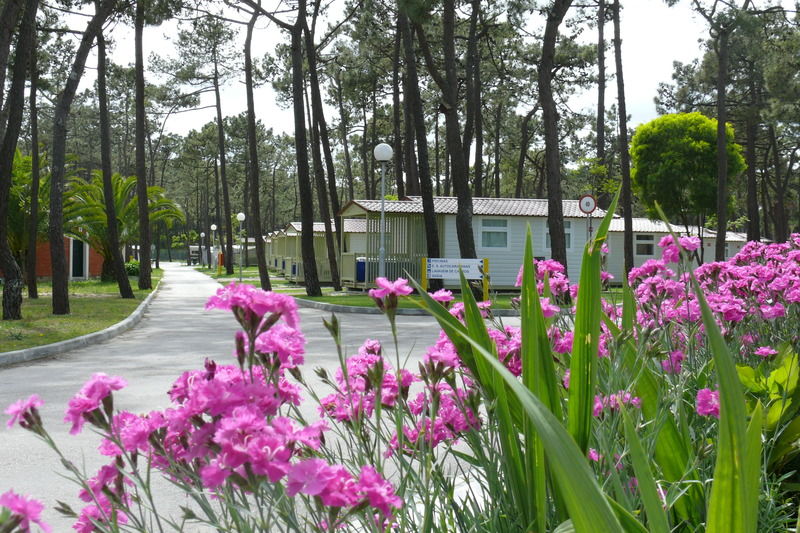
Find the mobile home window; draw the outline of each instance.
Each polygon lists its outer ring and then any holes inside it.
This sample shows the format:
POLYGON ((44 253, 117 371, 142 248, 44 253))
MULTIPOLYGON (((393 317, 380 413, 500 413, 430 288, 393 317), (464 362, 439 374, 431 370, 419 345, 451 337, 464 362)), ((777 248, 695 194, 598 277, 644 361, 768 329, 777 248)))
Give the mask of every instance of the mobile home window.
MULTIPOLYGON (((571 221, 567 221, 563 221, 565 233, 565 240, 566 248, 569 249, 571 248, 571 221)), ((546 234, 546 248, 551 248, 551 241, 549 231, 549 223, 547 223, 548 230, 546 234)))
POLYGON ((503 219, 483 219, 481 224, 482 228, 481 237, 481 245, 485 248, 507 248, 508 243, 507 224, 507 220, 503 219))
POLYGON ((636 235, 636 246, 635 250, 637 255, 644 256, 650 256, 654 255, 654 235, 636 235))

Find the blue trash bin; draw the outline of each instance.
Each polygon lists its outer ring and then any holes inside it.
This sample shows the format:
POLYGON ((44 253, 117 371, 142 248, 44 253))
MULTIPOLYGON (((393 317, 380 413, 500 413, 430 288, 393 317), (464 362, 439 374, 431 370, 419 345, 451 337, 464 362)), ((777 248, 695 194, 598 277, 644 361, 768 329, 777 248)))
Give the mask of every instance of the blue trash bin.
POLYGON ((358 257, 356 260, 356 282, 365 282, 366 278, 366 257, 358 257))

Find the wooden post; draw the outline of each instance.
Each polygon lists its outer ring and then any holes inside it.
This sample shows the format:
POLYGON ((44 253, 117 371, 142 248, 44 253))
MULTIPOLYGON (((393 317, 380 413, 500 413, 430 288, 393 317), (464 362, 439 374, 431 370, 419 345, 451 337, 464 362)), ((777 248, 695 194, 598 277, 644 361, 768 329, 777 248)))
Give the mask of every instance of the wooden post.
POLYGON ((483 293, 483 297, 484 301, 489 301, 489 258, 483 258, 483 275, 482 279, 483 293))
POLYGON ((422 256, 421 261, 421 286, 423 290, 427 292, 428 286, 428 279, 427 258, 422 256))

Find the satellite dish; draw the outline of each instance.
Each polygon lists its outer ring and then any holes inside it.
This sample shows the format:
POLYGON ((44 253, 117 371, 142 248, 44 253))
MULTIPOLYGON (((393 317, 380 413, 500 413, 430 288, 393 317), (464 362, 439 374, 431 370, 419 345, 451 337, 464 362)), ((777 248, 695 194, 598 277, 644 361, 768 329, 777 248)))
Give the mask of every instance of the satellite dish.
POLYGON ((597 207, 597 203, 595 198, 591 194, 587 194, 579 197, 579 208, 583 213, 588 215, 595 211, 597 207))

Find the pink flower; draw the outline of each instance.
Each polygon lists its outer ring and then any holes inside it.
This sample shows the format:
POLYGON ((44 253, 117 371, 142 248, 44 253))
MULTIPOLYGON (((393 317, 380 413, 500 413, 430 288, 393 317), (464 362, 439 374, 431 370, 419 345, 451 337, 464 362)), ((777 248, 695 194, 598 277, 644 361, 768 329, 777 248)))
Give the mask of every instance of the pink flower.
POLYGON ((48 533, 52 530, 50 526, 42 521, 40 516, 44 506, 40 501, 14 493, 12 489, 0 495, 0 507, 4 507, 10 511, 12 515, 12 520, 15 519, 19 521, 18 527, 20 532, 30 532, 31 523, 38 524, 41 529, 48 533))
POLYGON ((590 448, 587 454, 587 456, 591 461, 598 462, 602 459, 602 455, 599 454, 594 448, 590 448))
POLYGON ((540 298, 540 302, 544 317, 549 318, 559 313, 561 309, 558 305, 550 304, 550 298, 540 298))
POLYGON ((598 417, 602 414, 604 407, 603 398, 597 394, 594 399, 593 410, 593 416, 598 417))
POLYGON ((685 354, 679 350, 671 352, 669 358, 661 361, 662 367, 665 373, 670 374, 680 374, 682 367, 681 363, 685 358, 685 354))
POLYGON ((269 313, 281 318, 292 328, 297 328, 299 321, 296 302, 292 296, 259 289, 251 285, 232 283, 227 286, 218 289, 215 295, 211 296, 205 305, 205 309, 239 310, 253 313, 259 320, 269 313))
POLYGON ((680 246, 685 250, 689 251, 693 251, 698 249, 700 245, 700 238, 696 236, 680 236, 679 239, 680 246))
POLYGON ((452 292, 446 289, 441 289, 433 293, 430 293, 431 298, 441 304, 446 306, 446 304, 454 299, 452 292))
POLYGON ((392 516, 392 508, 397 509, 402 507, 402 499, 397 496, 391 483, 387 481, 371 466, 363 466, 360 475, 357 485, 358 490, 369 500, 370 506, 380 511, 386 519, 392 516))
POLYGON ((698 390, 696 400, 696 412, 702 416, 712 416, 719 418, 720 401, 719 398, 719 391, 706 388, 698 390))
POLYGON ((306 339, 300 331, 284 324, 277 324, 261 335, 256 339, 255 346, 257 352, 264 354, 276 354, 280 364, 280 368, 285 369, 294 368, 304 363, 304 355, 306 339))
POLYGON ((369 292, 369 296, 376 299, 381 299, 390 295, 401 296, 410 295, 414 290, 408 286, 408 281, 403 278, 397 278, 394 282, 382 277, 378 277, 375 281, 376 285, 380 288, 376 289, 371 289, 369 292))
POLYGON ((765 358, 776 355, 779 352, 770 346, 762 346, 755 350, 755 354, 765 358))
POLYGON ((786 311, 784 306, 778 302, 773 305, 761 305, 760 310, 763 318, 768 319, 779 318, 785 316, 786 311))
POLYGON ((69 402, 64 421, 73 424, 70 432, 72 435, 79 433, 85 421, 86 416, 101 406, 103 400, 112 393, 112 391, 119 390, 126 386, 127 382, 121 377, 108 376, 106 373, 95 373, 92 377, 69 402))
POLYGON ((330 466, 323 459, 312 458, 297 463, 289 469, 287 477, 287 493, 291 498, 299 492, 307 495, 314 496, 319 495, 326 487, 332 473, 330 466))
POLYGON ((566 369, 565 373, 562 379, 562 384, 565 389, 569 389, 570 383, 570 379, 571 373, 570 369, 566 369))
POLYGON ((30 413, 35 419, 35 410, 42 406, 44 402, 40 398, 37 394, 33 394, 26 400, 19 400, 8 407, 4 412, 6 414, 11 416, 7 423, 7 427, 11 428, 18 422, 24 425, 26 416, 30 413))

